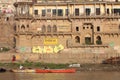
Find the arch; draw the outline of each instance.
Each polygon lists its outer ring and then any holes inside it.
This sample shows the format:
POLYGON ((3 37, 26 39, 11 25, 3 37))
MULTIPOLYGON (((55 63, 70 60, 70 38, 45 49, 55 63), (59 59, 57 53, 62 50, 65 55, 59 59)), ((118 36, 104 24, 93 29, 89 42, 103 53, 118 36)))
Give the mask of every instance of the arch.
POLYGON ((78 36, 75 37, 75 42, 78 43, 80 43, 80 37, 78 36))
POLYGON ((55 25, 53 25, 53 32, 57 32, 57 26, 55 25))
POLYGON ((86 34, 85 37, 91 37, 91 35, 90 34, 86 34))
POLYGON ((101 37, 99 36, 96 37, 97 40, 101 40, 101 37))
POLYGON ((97 45, 101 45, 102 43, 101 37, 99 36, 97 36, 96 39, 96 43, 97 45))
POLYGON ((21 29, 25 29, 25 27, 22 23, 21 29))
POLYGON ((46 26, 44 24, 42 27, 42 32, 46 32, 46 26))
POLYGON ((51 26, 49 24, 47 27, 47 32, 51 32, 51 26))
POLYGON ((22 24, 20 28, 21 31, 25 31, 25 26, 22 24))
POLYGON ((90 35, 89 33, 85 35, 85 44, 89 45, 93 43, 92 42, 91 33, 90 35))

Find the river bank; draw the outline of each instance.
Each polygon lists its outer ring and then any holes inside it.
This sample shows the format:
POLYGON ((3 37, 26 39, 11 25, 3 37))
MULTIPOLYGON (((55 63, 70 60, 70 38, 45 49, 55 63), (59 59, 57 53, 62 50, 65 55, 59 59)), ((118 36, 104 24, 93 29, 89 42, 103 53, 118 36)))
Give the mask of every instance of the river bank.
MULTIPOLYGON (((74 68, 72 67, 69 67, 70 64, 61 64, 47 63, 33 62, 26 62, 22 63, 0 63, 0 68, 4 68, 8 70, 13 69, 19 69, 20 64, 21 65, 25 67, 23 68, 34 68, 32 69, 37 68, 44 68, 46 66, 51 69, 55 69, 68 68, 74 68)), ((120 64, 80 64, 80 67, 75 67, 73 67, 77 69, 76 70, 78 71, 84 71, 82 72, 89 71, 120 71, 120 64)))

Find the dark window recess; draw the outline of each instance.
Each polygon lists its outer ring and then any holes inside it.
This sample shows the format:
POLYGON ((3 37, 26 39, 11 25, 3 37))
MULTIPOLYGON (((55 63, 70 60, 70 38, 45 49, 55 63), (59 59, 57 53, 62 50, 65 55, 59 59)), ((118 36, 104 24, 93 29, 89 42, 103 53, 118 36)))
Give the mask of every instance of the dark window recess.
POLYGON ((34 14, 37 15, 38 15, 38 10, 34 10, 34 14))
POLYGON ((27 28, 29 28, 29 25, 27 25, 27 28))
POLYGON ((85 27, 82 28, 85 29, 85 27))
POLYGON ((98 26, 97 29, 97 31, 100 31, 100 26, 98 26))
POLYGON ((58 9, 58 16, 63 16, 63 10, 62 9, 58 9))
POLYGON ((93 27, 90 28, 93 29, 93 27))
POLYGON ((56 9, 53 9, 52 11, 52 15, 55 16, 56 16, 56 9))
POLYGON ((79 31, 79 27, 76 27, 76 31, 79 31))
POLYGON ((65 15, 68 16, 69 12, 69 9, 66 9, 65 11, 65 15))
POLYGON ((113 9, 114 14, 116 15, 120 15, 120 9, 113 9))
POLYGON ((46 14, 46 10, 42 10, 42 16, 45 16, 46 14))
POLYGON ((96 15, 100 15, 100 8, 96 8, 96 15))
POLYGON ((91 37, 85 37, 85 43, 89 45, 90 43, 91 45, 91 37))
POLYGON ((110 12, 108 8, 107 10, 107 14, 110 14, 110 12))
POLYGON ((75 37, 75 42, 78 43, 80 43, 80 37, 78 36, 75 37))
POLYGON ((6 17, 6 21, 9 21, 9 17, 6 17))
POLYGON ((92 11, 88 8, 86 8, 86 15, 89 16, 91 12, 92 11))
POLYGON ((77 7, 75 10, 75 16, 79 16, 79 9, 77 7))
POLYGON ((99 36, 97 36, 96 39, 96 43, 97 45, 101 45, 102 43, 101 37, 99 36))

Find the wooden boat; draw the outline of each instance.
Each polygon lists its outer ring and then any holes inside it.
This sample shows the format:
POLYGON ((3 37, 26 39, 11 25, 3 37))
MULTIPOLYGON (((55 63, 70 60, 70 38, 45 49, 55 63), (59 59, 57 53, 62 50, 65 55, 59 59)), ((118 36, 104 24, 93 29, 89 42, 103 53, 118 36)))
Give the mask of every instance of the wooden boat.
POLYGON ((12 69, 11 72, 19 72, 28 73, 35 72, 35 69, 12 69))
POLYGON ((119 64, 120 62, 120 57, 111 57, 107 59, 102 62, 104 64, 119 64))
POLYGON ((72 68, 70 69, 36 69, 35 72, 38 73, 72 73, 76 72, 76 69, 72 68))
POLYGON ((6 69, 2 68, 0 68, 0 72, 6 72, 6 69))

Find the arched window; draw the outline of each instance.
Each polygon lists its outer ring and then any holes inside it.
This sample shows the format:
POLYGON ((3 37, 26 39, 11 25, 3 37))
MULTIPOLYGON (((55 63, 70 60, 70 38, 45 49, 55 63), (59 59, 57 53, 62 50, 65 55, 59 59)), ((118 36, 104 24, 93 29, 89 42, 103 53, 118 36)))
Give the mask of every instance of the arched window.
POLYGON ((47 30, 47 32, 51 32, 51 27, 52 26, 48 25, 47 30))
POLYGON ((96 44, 101 45, 102 43, 101 38, 102 37, 98 36, 96 38, 96 44))
POLYGON ((23 30, 25 30, 25 26, 23 24, 21 27, 21 30, 25 31, 23 30))
POLYGON ((57 28, 55 24, 53 27, 53 32, 57 32, 57 28))
POLYGON ((23 25, 22 24, 21 29, 25 29, 25 26, 23 25))
POLYGON ((42 32, 46 32, 46 26, 44 24, 42 27, 42 32))
POLYGON ((75 37, 75 42, 78 43, 80 43, 80 37, 78 36, 75 37))
POLYGON ((101 37, 99 36, 95 37, 98 39, 96 40, 101 40, 101 37))

